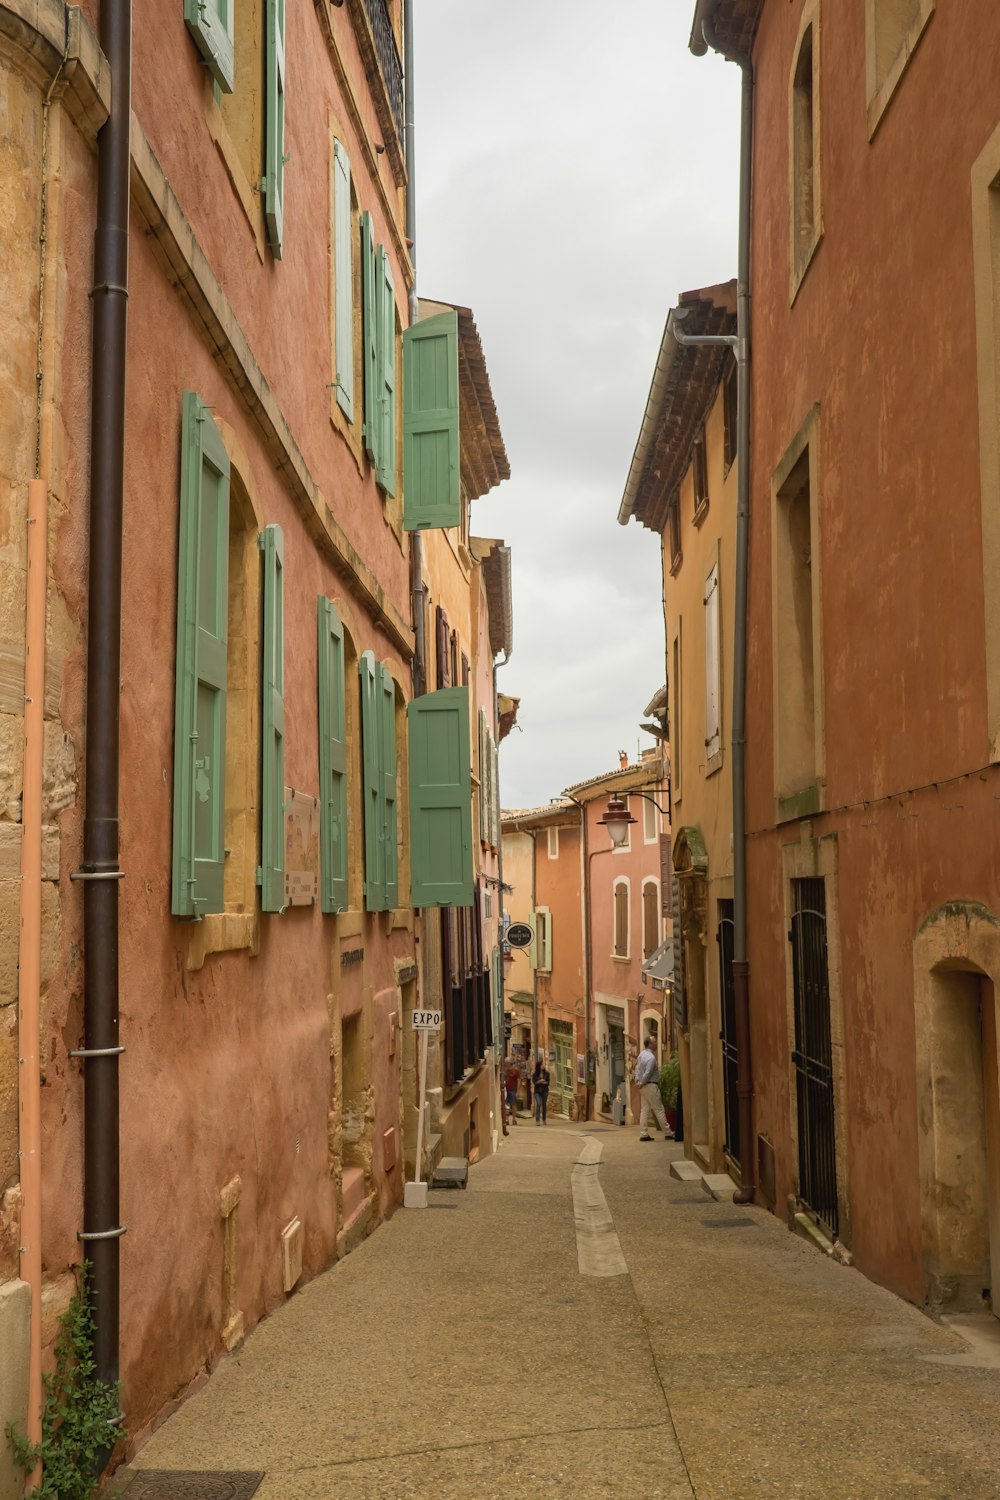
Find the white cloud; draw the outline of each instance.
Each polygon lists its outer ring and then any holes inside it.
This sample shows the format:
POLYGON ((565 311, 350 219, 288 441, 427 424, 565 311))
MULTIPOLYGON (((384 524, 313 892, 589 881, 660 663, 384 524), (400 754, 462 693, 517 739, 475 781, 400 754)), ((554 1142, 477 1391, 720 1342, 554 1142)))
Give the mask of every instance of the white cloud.
POLYGON ((521 696, 520 725, 502 749, 503 796, 507 806, 543 802, 576 780, 614 767, 619 747, 635 753, 641 710, 665 677, 658 538, 633 523, 621 529, 616 521, 667 311, 681 291, 727 279, 735 273, 739 74, 714 56, 697 61, 686 48, 694 0, 634 0, 612 9, 589 0, 421 0, 415 4, 418 280, 420 293, 469 305, 479 326, 513 478, 474 506, 473 527, 478 534, 504 537, 512 546, 515 654, 500 678, 501 689, 521 696))

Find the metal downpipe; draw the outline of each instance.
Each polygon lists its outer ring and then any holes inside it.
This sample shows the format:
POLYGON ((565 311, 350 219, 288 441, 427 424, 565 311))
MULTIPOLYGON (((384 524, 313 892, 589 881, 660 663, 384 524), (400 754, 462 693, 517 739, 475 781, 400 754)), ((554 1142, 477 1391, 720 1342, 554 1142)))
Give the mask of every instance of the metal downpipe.
POLYGON ((728 52, 719 45, 710 21, 704 21, 703 36, 710 47, 741 68, 741 115, 737 298, 737 498, 733 710, 733 758, 734 989, 738 1067, 737 1095, 739 1108, 741 1185, 733 1201, 751 1203, 755 1197, 756 1161, 753 1139, 753 1084, 749 1003, 749 966, 747 954, 746 802, 745 795, 750 487, 750 366, 751 344, 750 243, 754 108, 754 79, 750 56, 728 52))
POLYGON ((95 1322, 94 1353, 97 1378, 111 1385, 119 1378, 120 1265, 119 1146, 119 861, 119 715, 121 662, 122 551, 130 140, 131 50, 131 0, 101 0, 100 43, 111 67, 112 111, 98 138, 98 197, 95 236, 92 341, 92 382, 86 756, 86 798, 83 843, 84 976, 84 1073, 84 1198, 83 1257, 92 1263, 90 1292, 95 1322))
MULTIPOLYGON (((407 179, 405 194, 405 232, 414 273, 416 269, 415 123, 414 78, 413 0, 404 0, 403 24, 404 32, 405 133, 404 146, 407 179)), ((422 570, 422 538, 418 531, 410 532, 410 576, 411 610, 414 633, 413 696, 422 696, 426 691, 426 593, 422 570)), ((408 305, 409 325, 413 326, 419 319, 419 305, 414 274, 414 282, 409 292, 408 305)))

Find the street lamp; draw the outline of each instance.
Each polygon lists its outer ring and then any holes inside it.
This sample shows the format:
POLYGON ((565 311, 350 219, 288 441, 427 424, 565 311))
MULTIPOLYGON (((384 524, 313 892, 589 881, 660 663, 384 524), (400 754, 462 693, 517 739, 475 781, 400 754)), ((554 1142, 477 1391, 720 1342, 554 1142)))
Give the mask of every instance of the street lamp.
POLYGON ((626 799, 611 794, 604 816, 598 820, 598 826, 606 826, 611 840, 612 847, 616 849, 625 848, 629 835, 629 827, 638 821, 629 813, 626 799))

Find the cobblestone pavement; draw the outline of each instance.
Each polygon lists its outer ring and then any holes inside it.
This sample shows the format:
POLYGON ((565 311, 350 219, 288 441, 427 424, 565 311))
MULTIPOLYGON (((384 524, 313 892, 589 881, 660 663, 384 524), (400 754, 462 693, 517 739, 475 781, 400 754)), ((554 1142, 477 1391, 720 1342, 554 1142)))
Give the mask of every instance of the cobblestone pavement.
POLYGON ((151 1438, 110 1488, 118 1496, 141 1470, 263 1470, 257 1500, 418 1496, 433 1500, 525 1500, 529 1497, 659 1497, 663 1500, 811 1497, 850 1500, 1000 1498, 1000 1369, 953 1333, 802 1241, 766 1212, 713 1202, 696 1186, 669 1178, 675 1145, 638 1143, 636 1129, 524 1124, 513 1131, 499 1154, 472 1168, 468 1191, 432 1192, 427 1211, 400 1210, 348 1258, 289 1298, 151 1438))

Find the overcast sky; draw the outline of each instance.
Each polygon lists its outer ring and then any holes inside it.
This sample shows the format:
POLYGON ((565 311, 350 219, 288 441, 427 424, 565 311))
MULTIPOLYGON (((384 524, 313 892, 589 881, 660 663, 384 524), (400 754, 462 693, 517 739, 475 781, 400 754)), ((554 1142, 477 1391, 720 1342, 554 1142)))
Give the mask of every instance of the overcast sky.
POLYGON ((739 70, 712 56, 696 60, 687 49, 694 0, 504 0, 417 0, 414 6, 418 289, 422 295, 471 307, 479 329, 513 477, 473 506, 473 534, 503 537, 512 546, 514 654, 499 676, 500 690, 521 697, 518 725, 500 750, 503 806, 543 804, 574 782, 615 768, 619 748, 636 758, 641 713, 665 677, 658 538, 633 522, 623 529, 616 522, 667 312, 684 290, 727 280, 736 273, 739 70))

